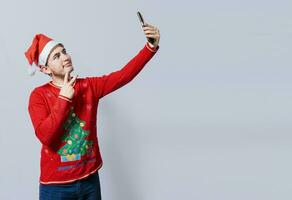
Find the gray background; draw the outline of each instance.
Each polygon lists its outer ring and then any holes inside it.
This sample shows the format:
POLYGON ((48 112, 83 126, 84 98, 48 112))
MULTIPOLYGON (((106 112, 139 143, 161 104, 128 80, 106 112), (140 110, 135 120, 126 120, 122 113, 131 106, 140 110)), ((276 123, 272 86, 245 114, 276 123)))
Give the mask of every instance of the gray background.
POLYGON ((2 0, 0 7, 0 64, 1 68, 0 141, 0 200, 38 199, 38 188, 40 144, 35 136, 27 109, 29 94, 33 88, 48 81, 48 77, 40 73, 33 77, 28 76, 26 70, 28 65, 23 52, 28 48, 35 33, 44 33, 64 43, 73 60, 75 71, 80 77, 91 76, 99 76, 119 69, 137 53, 145 45, 145 39, 136 14, 137 9, 141 11, 146 21, 161 28, 161 49, 140 74, 126 86, 102 99, 98 116, 99 136, 104 165, 100 171, 101 185, 103 199, 143 200, 182 199, 218 200, 251 199, 281 200, 292 198, 291 124, 292 102, 291 56, 292 48, 292 2, 288 0, 269 1, 257 0, 156 1, 152 0, 136 1, 55 1, 19 1, 11 0, 6 2, 2 0))

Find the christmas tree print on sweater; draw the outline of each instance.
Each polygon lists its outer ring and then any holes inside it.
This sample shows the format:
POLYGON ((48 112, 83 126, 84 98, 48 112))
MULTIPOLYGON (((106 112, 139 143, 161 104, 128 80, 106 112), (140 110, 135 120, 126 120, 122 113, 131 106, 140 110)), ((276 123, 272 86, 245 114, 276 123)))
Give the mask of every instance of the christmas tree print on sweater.
POLYGON ((74 111, 73 107, 72 107, 67 120, 63 126, 66 131, 62 138, 62 141, 66 142, 66 144, 58 150, 58 153, 61 157, 61 162, 67 162, 72 161, 81 160, 81 157, 92 150, 93 141, 89 141, 84 139, 89 135, 89 131, 86 131, 82 128, 85 126, 85 122, 79 119, 75 112, 74 111))

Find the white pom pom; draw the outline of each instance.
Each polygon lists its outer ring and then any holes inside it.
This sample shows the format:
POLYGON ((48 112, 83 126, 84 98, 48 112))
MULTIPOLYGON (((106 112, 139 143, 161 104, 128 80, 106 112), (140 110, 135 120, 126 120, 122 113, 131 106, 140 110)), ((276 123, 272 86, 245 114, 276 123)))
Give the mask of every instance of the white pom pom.
POLYGON ((27 72, 28 70, 28 74, 31 76, 33 76, 37 70, 37 66, 33 64, 34 65, 29 66, 27 72))

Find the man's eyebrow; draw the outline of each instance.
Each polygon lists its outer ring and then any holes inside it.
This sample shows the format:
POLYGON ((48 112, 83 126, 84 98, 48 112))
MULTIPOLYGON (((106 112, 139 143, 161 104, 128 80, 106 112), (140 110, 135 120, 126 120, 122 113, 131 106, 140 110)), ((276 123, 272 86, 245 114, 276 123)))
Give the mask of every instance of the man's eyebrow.
POLYGON ((54 57, 59 54, 61 54, 59 53, 67 49, 64 48, 64 46, 60 52, 56 52, 53 56, 54 57))

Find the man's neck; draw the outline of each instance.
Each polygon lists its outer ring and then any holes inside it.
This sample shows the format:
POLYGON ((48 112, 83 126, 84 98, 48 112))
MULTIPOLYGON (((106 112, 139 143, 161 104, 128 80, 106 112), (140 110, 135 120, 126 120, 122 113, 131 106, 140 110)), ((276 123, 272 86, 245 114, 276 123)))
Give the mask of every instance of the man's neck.
MULTIPOLYGON (((64 83, 64 76, 62 77, 52 77, 52 83, 57 86, 62 87, 64 83)), ((68 79, 70 80, 71 79, 71 75, 68 79)))

